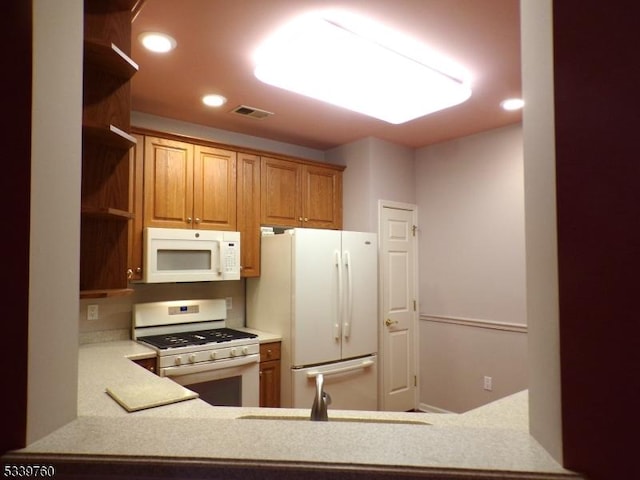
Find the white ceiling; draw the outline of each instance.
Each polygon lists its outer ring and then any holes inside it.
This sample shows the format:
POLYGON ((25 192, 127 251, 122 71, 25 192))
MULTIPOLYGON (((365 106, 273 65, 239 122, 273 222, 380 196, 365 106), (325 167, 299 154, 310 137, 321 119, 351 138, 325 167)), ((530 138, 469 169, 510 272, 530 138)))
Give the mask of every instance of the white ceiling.
POLYGON ((521 112, 503 112, 498 103, 506 97, 521 96, 520 61, 519 0, 513 0, 147 0, 133 24, 132 56, 141 68, 132 81, 132 110, 222 129, 324 150, 370 136, 415 148, 521 121, 521 112), (415 37, 450 56, 470 70, 473 78, 471 98, 461 105, 399 125, 392 125, 263 84, 254 77, 251 55, 260 40, 284 20, 309 9, 340 6, 368 16, 415 37), (166 55, 153 54, 143 50, 137 39, 139 34, 146 31, 163 31, 177 39, 177 49, 166 55), (240 104, 275 112, 273 116, 260 120, 240 116, 229 111, 240 104), (200 99, 206 93, 220 93, 228 98, 228 103, 218 110, 205 107, 200 99))

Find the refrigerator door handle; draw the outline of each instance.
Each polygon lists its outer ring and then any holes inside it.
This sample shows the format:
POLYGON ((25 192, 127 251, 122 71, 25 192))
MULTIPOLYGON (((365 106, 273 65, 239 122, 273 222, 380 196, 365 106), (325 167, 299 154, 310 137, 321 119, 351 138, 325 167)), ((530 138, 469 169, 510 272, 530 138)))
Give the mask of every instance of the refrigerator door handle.
POLYGON ((370 360, 365 360, 359 364, 327 370, 323 369, 322 371, 318 370, 312 370, 307 373, 307 378, 315 378, 318 374, 322 374, 326 377, 332 375, 344 373, 357 370, 364 369, 368 368, 374 365, 375 361, 368 359, 370 360))
POLYGON ((345 307, 346 312, 343 318, 343 335, 346 340, 350 337, 350 329, 352 317, 352 310, 353 302, 352 298, 353 292, 352 268, 349 251, 345 251, 343 255, 347 278, 347 287, 345 307))
POLYGON ((337 307, 337 313, 334 324, 333 328, 334 338, 336 341, 340 341, 340 324, 342 320, 343 294, 343 288, 342 265, 342 259, 340 251, 335 251, 335 263, 337 267, 338 276, 337 307))

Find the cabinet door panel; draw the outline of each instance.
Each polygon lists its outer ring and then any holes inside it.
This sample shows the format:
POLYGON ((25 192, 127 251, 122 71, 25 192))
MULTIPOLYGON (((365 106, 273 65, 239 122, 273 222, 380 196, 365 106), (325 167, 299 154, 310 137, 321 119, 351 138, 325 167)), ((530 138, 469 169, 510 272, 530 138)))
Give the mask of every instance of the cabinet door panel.
POLYGON ((280 402, 281 365, 280 361, 268 361, 260 363, 260 407, 279 408, 280 402))
POLYGON ((241 264, 242 268, 241 275, 246 278, 259 276, 260 270, 260 156, 244 153, 238 153, 237 197, 237 222, 238 230, 241 234, 241 264))
POLYGON ((321 228, 342 229, 342 173, 333 169, 311 166, 305 166, 303 170, 303 207, 302 205, 304 226, 312 228, 321 228))
POLYGON ((194 199, 193 208, 194 228, 236 231, 236 153, 231 151, 201 146, 196 146, 194 164, 194 199))
POLYGON ((301 184, 301 170, 300 165, 293 162, 265 157, 262 157, 261 174, 261 222, 268 225, 297 226, 301 224, 300 188, 301 184))
POLYGON ((144 226, 172 228, 182 228, 189 227, 193 213, 193 147, 186 143, 152 137, 146 137, 145 141, 144 164, 145 213, 144 226))

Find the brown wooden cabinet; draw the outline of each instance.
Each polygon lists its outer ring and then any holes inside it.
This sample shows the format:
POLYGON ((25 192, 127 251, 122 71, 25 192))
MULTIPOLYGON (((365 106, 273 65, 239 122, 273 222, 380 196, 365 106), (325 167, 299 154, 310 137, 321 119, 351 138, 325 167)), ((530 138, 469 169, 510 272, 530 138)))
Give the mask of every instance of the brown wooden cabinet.
POLYGON ((136 144, 135 138, 128 133, 130 125, 130 79, 139 69, 129 56, 131 37, 131 23, 135 10, 139 8, 139 0, 104 1, 100 0, 85 0, 84 5, 83 127, 82 156, 80 278, 80 297, 85 298, 96 298, 129 293, 127 275, 129 235, 129 223, 133 216, 129 209, 129 149, 136 144))
POLYGON ((342 171, 334 168, 314 165, 303 165, 302 170, 302 226, 312 228, 342 229, 342 171))
POLYGON ((152 358, 135 359, 134 362, 135 363, 144 368, 150 371, 155 374, 157 374, 157 357, 150 357, 152 358))
POLYGON ((129 153, 129 185, 128 208, 135 213, 128 237, 129 252, 128 264, 129 280, 138 281, 143 278, 143 227, 214 229, 239 231, 241 235, 241 277, 255 277, 260 275, 260 225, 295 226, 340 229, 342 225, 342 167, 302 160, 265 156, 260 152, 135 127, 133 137, 138 142, 129 153))
POLYGON ((199 145, 158 137, 146 136, 144 146, 144 227, 191 228, 215 230, 236 230, 236 152, 228 150, 199 145))
POLYGON ((260 181, 261 161, 258 155, 246 153, 238 153, 237 166, 237 228, 241 235, 241 276, 246 277, 257 277, 260 273, 260 191, 261 185, 260 181))
POLYGON ((280 374, 281 364, 280 360, 281 342, 272 342, 260 344, 260 407, 280 407, 280 374))
POLYGON ((261 223, 268 225, 299 227, 340 229, 342 225, 342 167, 325 166, 269 157, 262 157, 261 186, 261 223))

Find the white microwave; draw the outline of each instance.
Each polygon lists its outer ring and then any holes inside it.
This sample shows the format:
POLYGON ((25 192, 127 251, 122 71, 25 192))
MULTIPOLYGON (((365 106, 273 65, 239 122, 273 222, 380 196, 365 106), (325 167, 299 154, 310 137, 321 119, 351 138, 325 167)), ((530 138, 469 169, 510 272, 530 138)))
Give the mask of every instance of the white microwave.
POLYGON ((143 283, 196 282, 234 280, 240 280, 240 232, 181 229, 159 228, 145 228, 143 235, 144 253, 143 283))

